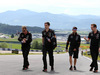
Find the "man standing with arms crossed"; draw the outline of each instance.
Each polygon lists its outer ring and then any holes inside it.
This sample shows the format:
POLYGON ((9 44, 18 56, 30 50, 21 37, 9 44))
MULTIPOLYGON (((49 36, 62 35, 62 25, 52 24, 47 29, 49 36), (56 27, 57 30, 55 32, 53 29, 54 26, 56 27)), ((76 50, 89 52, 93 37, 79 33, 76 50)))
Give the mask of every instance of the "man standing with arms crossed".
POLYGON ((43 68, 43 72, 47 72, 47 60, 46 59, 47 53, 48 51, 49 59, 49 63, 51 67, 51 71, 55 70, 54 69, 54 62, 53 49, 54 49, 52 45, 52 38, 56 38, 56 36, 54 32, 54 31, 49 28, 50 27, 50 23, 49 22, 45 22, 44 26, 45 24, 45 28, 42 32, 42 41, 43 47, 42 51, 43 55, 43 61, 44 67, 43 68))
POLYGON ((18 39, 21 43, 22 45, 21 49, 22 47, 22 51, 24 60, 23 70, 27 70, 29 66, 28 57, 28 56, 30 49, 30 44, 32 40, 32 36, 30 32, 28 32, 26 27, 24 25, 22 28, 22 32, 19 37, 18 39))
POLYGON ((79 52, 80 42, 81 44, 81 38, 79 34, 77 34, 77 27, 73 27, 72 31, 74 31, 69 35, 66 45, 66 52, 68 52, 68 46, 70 42, 69 55, 70 66, 69 70, 73 70, 72 61, 72 56, 73 54, 74 62, 74 70, 76 70, 76 64, 79 52))
POLYGON ((84 37, 84 38, 86 41, 90 41, 91 39, 90 45, 90 49, 92 60, 92 62, 90 66, 91 67, 90 70, 91 71, 94 69, 95 74, 97 71, 98 73, 98 65, 97 61, 100 49, 100 33, 97 29, 97 25, 95 24, 91 24, 91 28, 92 32, 89 33, 88 38, 84 37))

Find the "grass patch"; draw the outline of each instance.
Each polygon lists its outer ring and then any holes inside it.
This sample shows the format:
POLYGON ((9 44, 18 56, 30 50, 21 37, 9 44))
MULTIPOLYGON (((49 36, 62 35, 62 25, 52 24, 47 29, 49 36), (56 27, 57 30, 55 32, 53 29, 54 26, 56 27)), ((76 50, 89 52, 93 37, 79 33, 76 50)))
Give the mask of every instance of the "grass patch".
MULTIPOLYGON (((22 55, 22 53, 17 54, 11 53, 0 53, 0 55, 22 55)), ((42 55, 42 51, 40 54, 40 52, 38 53, 29 53, 29 55, 42 55)), ((58 52, 60 53, 54 52, 54 54, 62 54, 67 52, 58 52)))
MULTIPOLYGON (((84 56, 91 58, 91 55, 88 55, 87 52, 84 52, 84 56)), ((100 62, 100 57, 98 55, 98 59, 100 62)))

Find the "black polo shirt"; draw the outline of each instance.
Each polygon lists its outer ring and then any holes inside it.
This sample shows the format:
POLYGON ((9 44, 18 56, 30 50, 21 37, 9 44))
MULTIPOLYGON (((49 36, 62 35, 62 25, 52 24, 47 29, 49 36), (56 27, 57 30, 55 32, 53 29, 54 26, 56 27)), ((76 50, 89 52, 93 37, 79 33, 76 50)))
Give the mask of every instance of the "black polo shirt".
POLYGON ((100 33, 97 29, 97 33, 93 34, 95 33, 93 31, 89 33, 88 37, 90 40, 90 46, 99 46, 100 40, 100 33))
POLYGON ((69 35, 68 38, 66 46, 66 49, 68 49, 68 46, 70 42, 70 47, 73 48, 77 48, 75 49, 79 48, 81 40, 81 38, 79 34, 75 33, 76 34, 73 33, 69 35))
POLYGON ((49 40, 47 39, 50 39, 51 40, 54 35, 55 37, 55 33, 54 30, 50 29, 49 29, 47 33, 46 30, 43 30, 42 33, 42 37, 44 38, 44 42, 43 42, 45 47, 46 45, 48 47, 52 45, 52 43, 47 41, 49 40))

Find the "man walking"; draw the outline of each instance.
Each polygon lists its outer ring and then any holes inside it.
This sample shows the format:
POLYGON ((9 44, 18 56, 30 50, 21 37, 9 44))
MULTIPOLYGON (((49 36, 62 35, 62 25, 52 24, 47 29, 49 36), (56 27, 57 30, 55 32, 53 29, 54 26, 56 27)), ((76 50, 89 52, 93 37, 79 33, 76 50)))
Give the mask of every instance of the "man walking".
POLYGON ((54 31, 49 28, 50 27, 50 23, 49 22, 45 22, 44 26, 45 24, 45 28, 42 32, 42 41, 43 47, 42 51, 43 55, 43 61, 44 67, 43 68, 43 72, 47 72, 47 60, 46 59, 47 53, 48 51, 49 59, 49 63, 51 67, 51 71, 55 70, 54 69, 54 61, 53 50, 56 46, 54 48, 52 39, 55 38, 56 40, 56 36, 54 32, 54 31))
POLYGON ((32 36, 30 32, 28 32, 26 27, 24 25, 22 28, 22 32, 19 37, 18 39, 21 43, 22 45, 21 49, 22 47, 22 51, 24 60, 23 70, 27 70, 29 66, 28 57, 28 56, 30 49, 30 44, 32 40, 32 36))
POLYGON ((90 70, 91 71, 94 69, 95 74, 97 71, 98 73, 98 65, 97 61, 100 48, 100 33, 97 29, 97 25, 95 24, 91 24, 91 28, 92 32, 89 33, 88 38, 84 37, 85 40, 87 41, 91 40, 90 45, 90 51, 92 59, 92 62, 90 66, 91 67, 90 70))
POLYGON ((81 42, 81 38, 79 34, 77 34, 77 27, 73 27, 72 31, 74 31, 69 35, 66 45, 66 50, 68 53, 68 46, 70 42, 69 55, 70 66, 69 70, 73 70, 72 61, 72 56, 73 54, 74 62, 74 70, 76 70, 76 64, 78 56, 80 44, 81 42))

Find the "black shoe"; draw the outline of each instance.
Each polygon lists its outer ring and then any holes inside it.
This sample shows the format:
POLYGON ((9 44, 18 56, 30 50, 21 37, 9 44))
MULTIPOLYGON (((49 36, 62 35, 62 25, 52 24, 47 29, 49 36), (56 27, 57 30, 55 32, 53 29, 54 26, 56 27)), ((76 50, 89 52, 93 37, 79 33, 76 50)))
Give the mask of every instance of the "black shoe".
POLYGON ((22 70, 27 70, 27 68, 23 68, 22 70))
POLYGON ((93 71, 93 67, 91 67, 89 71, 93 71))
POLYGON ((95 70, 92 72, 97 73, 98 73, 98 70, 95 70))
POLYGON ((77 66, 74 66, 74 70, 77 70, 76 67, 77 66))
POLYGON ((72 71, 73 70, 72 66, 68 69, 72 71))
POLYGON ((25 68, 29 69, 29 65, 25 68))
POLYGON ((54 67, 52 65, 51 70, 52 71, 54 71, 54 67))
POLYGON ((43 72, 47 72, 47 69, 44 69, 43 72))

